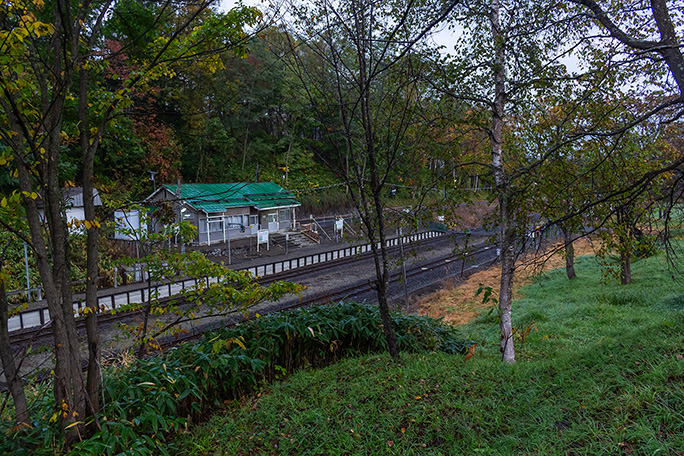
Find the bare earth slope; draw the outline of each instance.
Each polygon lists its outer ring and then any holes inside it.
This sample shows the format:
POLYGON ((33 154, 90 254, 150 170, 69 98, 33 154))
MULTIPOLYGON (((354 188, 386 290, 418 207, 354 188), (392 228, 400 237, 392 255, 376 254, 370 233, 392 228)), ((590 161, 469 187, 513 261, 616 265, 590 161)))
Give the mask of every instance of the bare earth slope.
MULTIPOLYGON (((500 269, 497 265, 486 270, 475 273, 457 286, 453 286, 447 283, 447 287, 434 293, 418 302, 413 310, 421 314, 444 319, 454 324, 465 324, 483 312, 491 309, 491 304, 483 305, 481 301, 483 295, 475 296, 479 286, 491 287, 494 291, 498 290, 500 279, 500 269)), ((516 273, 514 292, 517 296, 521 287, 529 283, 536 274, 565 266, 565 260, 560 250, 552 255, 542 258, 525 257, 518 261, 518 269, 516 273)), ((598 245, 582 239, 575 242, 575 256, 592 255, 598 245)))

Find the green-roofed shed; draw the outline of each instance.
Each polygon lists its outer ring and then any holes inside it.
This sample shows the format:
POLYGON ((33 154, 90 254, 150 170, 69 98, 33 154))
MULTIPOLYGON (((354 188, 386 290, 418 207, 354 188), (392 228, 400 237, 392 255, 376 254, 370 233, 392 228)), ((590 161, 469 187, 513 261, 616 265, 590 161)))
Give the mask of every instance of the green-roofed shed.
POLYGON ((184 220, 189 221, 198 228, 198 243, 202 245, 226 241, 226 239, 256 235, 258 229, 267 229, 271 232, 288 230, 293 227, 295 218, 295 208, 301 205, 289 191, 272 182, 252 183, 200 184, 163 185, 146 199, 151 204, 158 204, 164 201, 168 202, 182 214, 184 220))

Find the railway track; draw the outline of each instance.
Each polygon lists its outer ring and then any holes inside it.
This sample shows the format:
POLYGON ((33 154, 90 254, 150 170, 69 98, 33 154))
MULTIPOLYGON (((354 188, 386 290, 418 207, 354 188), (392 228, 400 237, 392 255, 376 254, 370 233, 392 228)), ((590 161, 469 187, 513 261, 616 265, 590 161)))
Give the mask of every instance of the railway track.
MULTIPOLYGON (((355 244, 344 247, 315 252, 302 252, 304 256, 280 257, 268 263, 247 264, 236 270, 246 271, 257 277, 264 277, 277 274, 285 281, 311 271, 327 268, 331 262, 348 263, 369 256, 364 254, 371 251, 371 244, 355 244)), ((209 277, 197 279, 186 277, 150 284, 140 282, 121 289, 113 288, 98 290, 97 303, 103 313, 119 313, 120 308, 147 302, 151 293, 155 293, 158 300, 179 295, 184 289, 197 287, 204 279, 208 284, 217 281, 209 277)), ((49 322, 49 314, 45 303, 36 305, 20 311, 8 319, 8 328, 10 333, 19 333, 38 328, 49 322)), ((421 243, 422 248, 428 248, 432 244, 438 244, 443 239, 454 236, 439 235, 435 232, 420 232, 404 236, 404 244, 408 246, 421 243)), ((387 249, 391 252, 400 247, 399 238, 388 238, 387 249)), ((74 311, 79 312, 85 304, 84 297, 76 295, 74 301, 74 311)))
MULTIPOLYGON (((443 272, 438 278, 429 279, 420 284, 412 286, 410 293, 414 294, 426 289, 433 288, 447 279, 456 276, 466 277, 484 267, 489 267, 497 258, 496 248, 482 244, 473 249, 465 258, 462 254, 446 255, 426 261, 406 269, 406 280, 420 278, 430 273, 443 272), (466 268, 464 262, 474 262, 466 268)), ((265 309, 259 309, 258 313, 262 315, 273 312, 286 311, 344 300, 355 299, 366 299, 375 294, 374 281, 365 280, 321 292, 299 300, 293 300, 277 303, 265 309)), ((206 332, 219 327, 227 327, 256 317, 257 311, 252 311, 248 314, 238 313, 227 316, 222 322, 205 325, 191 332, 160 342, 161 349, 167 349, 180 343, 198 339, 206 332)), ((389 285, 397 285, 402 278, 401 272, 392 272, 389 285)))
MULTIPOLYGON (((342 286, 312 294, 298 301, 291 300, 273 304, 266 309, 258 310, 261 314, 345 299, 359 299, 359 297, 369 297, 374 291, 372 282, 364 280, 349 286, 342 286)), ((276 281, 295 281, 299 278, 328 270, 332 268, 340 268, 372 260, 372 252, 365 252, 327 262, 317 263, 258 278, 258 284, 267 285, 276 281)), ((10 344, 21 346, 28 344, 40 345, 49 343, 52 335, 50 325, 46 324, 40 327, 10 332, 10 344)), ((452 254, 425 261, 414 267, 407 267, 407 279, 413 279, 436 269, 452 267, 463 259, 463 254, 452 254)), ((130 321, 141 315, 143 311, 129 311, 114 313, 106 312, 98 315, 98 326, 110 326, 125 321, 130 321)), ((436 245, 447 243, 455 243, 465 238, 465 234, 457 233, 424 240, 418 244, 406 245, 406 249, 412 248, 429 249, 436 245)), ((242 313, 227 316, 221 324, 233 324, 245 319, 242 313)), ((491 251, 489 247, 481 245, 469 253, 469 258, 476 258, 484 252, 491 251)), ((172 338, 176 343, 200 336, 197 330, 185 336, 172 338)), ((396 255, 399 251, 399 245, 386 248, 391 255, 396 255)), ((471 235, 474 240, 480 240, 486 236, 480 232, 475 232, 471 235)), ((397 283, 401 275, 397 272, 391 274, 391 283, 397 283)), ((77 319, 77 329, 82 330, 85 326, 84 319, 77 319)), ((176 298, 167 298, 161 303, 172 301, 176 298)), ((434 286, 433 282, 426 286, 434 286)))
MULTIPOLYGON (((309 265, 294 269, 290 269, 279 273, 259 278, 259 284, 264 280, 266 281, 262 283, 270 283, 277 280, 290 280, 295 279, 303 275, 327 270, 332 266, 336 267, 348 264, 351 264, 373 258, 372 250, 367 252, 361 253, 336 259, 332 262, 322 262, 309 265)), ((474 230, 468 236, 464 233, 450 233, 437 237, 425 239, 417 243, 408 243, 404 244, 404 249, 408 250, 412 248, 420 247, 422 250, 429 249, 435 245, 456 242, 469 236, 473 239, 478 240, 482 240, 488 236, 483 229, 474 230)), ((401 247, 396 245, 386 247, 388 254, 395 255, 400 251, 401 247)))
MULTIPOLYGON (((353 283, 312 294, 300 300, 291 299, 275 303, 253 310, 248 314, 238 312, 225 316, 221 320, 197 326, 191 331, 158 340, 159 349, 167 350, 179 344, 200 338, 205 332, 222 327, 230 326, 256 317, 257 310, 262 315, 272 312, 293 310, 298 308, 330 303, 336 301, 353 299, 360 300, 373 300, 375 296, 374 281, 366 279, 353 283)), ((407 280, 410 284, 410 294, 418 293, 426 289, 433 289, 447 279, 456 276, 467 276, 484 267, 489 267, 497 258, 496 249, 482 242, 471 246, 472 250, 466 256, 461 253, 442 255, 422 261, 407 268, 406 273, 407 280)), ((338 262, 317 264, 296 270, 288 271, 259 279, 261 283, 265 284, 280 280, 290 280, 304 274, 309 275, 318 273, 332 267, 349 266, 356 262, 368 261, 372 255, 360 254, 355 257, 342 259, 338 262)), ((12 344, 17 348, 51 343, 50 326, 45 324, 42 328, 13 335, 12 344)), ((134 319, 141 312, 130 312, 123 314, 100 314, 98 324, 102 327, 114 325, 123 318, 134 319)), ((450 242, 463 236, 457 236, 437 238, 421 243, 420 248, 445 242, 450 242)), ((402 274, 398 271, 391 274, 390 283, 390 299, 392 299, 392 284, 396 288, 402 274)), ((118 351, 109 350, 107 359, 117 359, 118 351)), ((0 381, 0 391, 6 390, 6 384, 0 381)), ((83 359, 83 369, 87 369, 87 360, 83 359)), ((44 373, 39 378, 47 379, 44 373)), ((401 294, 395 290, 394 295, 401 294)), ((78 326, 82 327, 83 321, 78 326)))

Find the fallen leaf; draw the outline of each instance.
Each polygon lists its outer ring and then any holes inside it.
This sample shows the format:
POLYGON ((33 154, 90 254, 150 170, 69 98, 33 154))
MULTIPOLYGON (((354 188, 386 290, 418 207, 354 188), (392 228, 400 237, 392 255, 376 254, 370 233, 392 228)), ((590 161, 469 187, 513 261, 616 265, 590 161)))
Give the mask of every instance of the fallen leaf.
POLYGON ((394 444, 395 443, 391 440, 388 440, 387 443, 388 447, 392 447, 394 444))
POLYGON ((472 345, 468 348, 468 352, 466 355, 464 360, 467 361, 473 357, 474 356, 475 346, 476 345, 472 345))

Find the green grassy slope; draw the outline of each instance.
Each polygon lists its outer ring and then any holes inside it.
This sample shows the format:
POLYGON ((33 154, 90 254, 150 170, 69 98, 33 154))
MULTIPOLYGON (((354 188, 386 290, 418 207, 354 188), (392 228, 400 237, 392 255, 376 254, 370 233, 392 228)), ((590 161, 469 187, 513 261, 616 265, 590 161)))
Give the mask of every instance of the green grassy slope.
POLYGON ((514 326, 527 338, 516 340, 518 362, 510 367, 499 362, 496 314, 484 315, 462 328, 478 345, 474 358, 464 362, 463 357, 440 354, 403 355, 400 364, 378 355, 344 361, 325 369, 301 372, 281 383, 265 387, 259 396, 233 405, 181 440, 185 454, 236 454, 348 455, 368 454, 429 455, 488 454, 492 455, 641 454, 684 454, 684 296, 682 284, 673 281, 662 256, 635 262, 633 285, 601 284, 599 270, 592 258, 581 258, 577 268, 580 278, 570 283, 560 271, 553 271, 522 291, 525 297, 514 302, 514 326))

